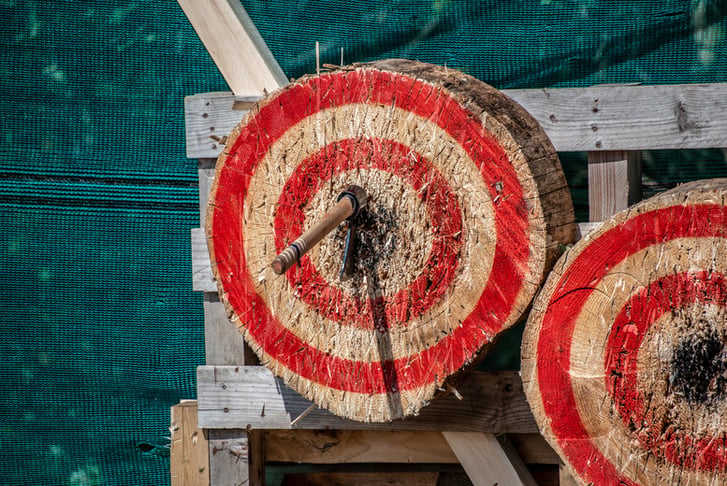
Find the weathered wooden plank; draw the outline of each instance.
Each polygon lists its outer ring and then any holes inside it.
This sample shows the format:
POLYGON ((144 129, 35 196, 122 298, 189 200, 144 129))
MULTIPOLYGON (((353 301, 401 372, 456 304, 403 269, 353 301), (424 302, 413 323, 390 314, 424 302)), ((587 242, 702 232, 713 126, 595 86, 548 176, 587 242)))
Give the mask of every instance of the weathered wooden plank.
POLYGON ((630 151, 601 151, 601 152, 588 152, 589 204, 589 220, 596 222, 602 221, 623 210, 641 199, 641 153, 630 151))
POLYGON ((457 458, 439 431, 406 431, 322 430, 266 430, 265 454, 267 461, 321 464, 350 463, 458 463, 457 458))
POLYGON ((496 438, 497 439, 510 464, 514 469, 519 481, 524 485, 533 486, 537 486, 537 483, 531 474, 523 459, 512 442, 507 439, 507 435, 496 438))
POLYGON ((219 301, 217 293, 204 292, 203 300, 205 325, 205 356, 207 365, 249 365, 258 363, 257 359, 244 341, 242 334, 228 318, 223 304, 219 301))
POLYGON ((410 472, 348 472, 342 473, 334 472, 302 473, 286 474, 284 484, 293 484, 297 486, 329 486, 334 485, 379 486, 383 485, 390 486, 438 486, 438 472, 410 472))
POLYGON ((242 6, 239 0, 177 0, 232 91, 237 95, 261 95, 265 90, 271 91, 287 83, 287 78, 242 6))
MULTIPOLYGON (((579 151, 709 148, 727 147, 727 119, 723 115, 727 110, 727 83, 648 86, 596 86, 585 88, 507 90, 503 92, 518 102, 539 121, 557 150, 562 152, 579 151)), ((220 137, 227 134, 241 119, 244 113, 232 111, 233 97, 231 93, 206 93, 187 97, 185 101, 187 128, 187 153, 190 158, 216 157, 223 148, 210 137, 220 137)))
POLYGON ((211 292, 217 292, 217 285, 213 277, 207 248, 205 231, 201 228, 191 228, 191 235, 192 263, 192 287, 194 291, 211 292))
POLYGON ((263 449, 260 439, 260 430, 250 433, 244 430, 236 429, 208 430, 210 473, 210 485, 259 486, 264 486, 265 480, 263 449))
POLYGON ((210 482, 208 443, 202 430, 197 427, 197 401, 188 400, 171 407, 171 421, 170 472, 172 486, 209 486, 210 482))
POLYGON ((290 424, 311 406, 311 402, 286 387, 266 367, 246 366, 202 366, 197 369, 199 423, 203 428, 320 429, 363 430, 431 430, 478 431, 492 433, 536 433, 538 429, 523 394, 521 380, 516 372, 498 372, 494 373, 474 372, 457 388, 463 399, 459 400, 453 396, 444 397, 425 407, 419 416, 382 424, 369 424, 346 420, 336 416, 326 410, 316 409, 294 424, 290 424))
POLYGON ((214 92, 201 95, 186 96, 184 100, 185 114, 186 153, 188 158, 216 158, 223 150, 226 137, 247 112, 233 109, 235 98, 231 92, 214 92))
POLYGON ((200 219, 200 227, 204 228, 205 226, 207 203, 214 178, 216 159, 205 158, 205 159, 198 159, 198 189, 199 197, 200 219))
POLYGON ((536 486, 534 481, 522 462, 518 461, 518 468, 514 465, 511 459, 493 434, 473 432, 458 432, 444 431, 442 434, 456 455, 474 486, 490 486, 494 484, 501 486, 536 486))
MULTIPOLYGON (((353 463, 459 463, 458 459, 440 432, 430 431, 328 430, 302 430, 265 430, 265 456, 267 461, 318 464, 353 463)), ((560 458, 547 443, 543 437, 535 432, 528 434, 506 434, 506 442, 512 446, 525 464, 560 464, 560 458)))
POLYGON ((727 146, 727 120, 723 115, 727 109, 727 83, 646 86, 614 85, 600 85, 584 88, 576 88, 505 91, 538 119, 556 148, 561 151, 626 150, 700 148, 727 146))

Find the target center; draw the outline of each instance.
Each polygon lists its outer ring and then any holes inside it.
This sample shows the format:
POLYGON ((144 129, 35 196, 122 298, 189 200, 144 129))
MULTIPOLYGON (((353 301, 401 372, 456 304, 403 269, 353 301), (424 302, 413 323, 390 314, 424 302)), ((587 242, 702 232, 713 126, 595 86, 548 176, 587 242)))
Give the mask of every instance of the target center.
POLYGON ((424 267, 432 247, 431 219, 424 203, 418 195, 418 191, 399 177, 389 172, 373 169, 342 173, 333 178, 323 189, 316 194, 306 211, 306 220, 315 220, 314 215, 323 211, 332 194, 351 183, 364 185, 369 197, 367 207, 356 219, 353 234, 355 247, 353 254, 354 269, 349 280, 342 281, 338 278, 345 249, 348 225, 339 226, 312 251, 311 258, 317 270, 330 285, 338 287, 353 297, 374 298, 391 295, 411 284, 424 267))
POLYGON ((695 331, 684 337, 677 345, 670 363, 670 373, 669 380, 672 391, 682 395, 687 402, 692 405, 699 404, 715 409, 727 396, 727 357, 726 336, 713 324, 703 319, 687 316, 687 325, 695 331))

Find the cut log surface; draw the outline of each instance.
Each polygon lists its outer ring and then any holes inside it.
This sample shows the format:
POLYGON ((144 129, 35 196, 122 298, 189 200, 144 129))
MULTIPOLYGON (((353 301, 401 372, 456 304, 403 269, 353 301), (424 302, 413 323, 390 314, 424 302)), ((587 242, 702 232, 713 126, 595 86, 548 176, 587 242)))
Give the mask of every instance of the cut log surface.
POLYGON ((508 97, 476 79, 453 70, 412 61, 390 60, 347 67, 296 81, 260 101, 232 132, 218 161, 206 220, 209 251, 222 302, 261 361, 300 394, 338 415, 358 421, 383 422, 415 414, 432 399, 450 389, 491 346, 496 337, 520 319, 563 245, 573 242, 575 231, 572 205, 557 155, 537 122, 508 97), (339 280, 348 225, 335 229, 282 276, 275 275, 270 266, 274 258, 334 206, 338 195, 352 183, 365 189, 369 202, 354 224, 353 277, 339 280))
POLYGON ((525 392, 541 431, 573 473, 584 484, 668 485, 727 485, 727 203, 727 178, 686 183, 622 211, 585 237, 560 258, 533 306, 523 338, 522 371, 525 392))

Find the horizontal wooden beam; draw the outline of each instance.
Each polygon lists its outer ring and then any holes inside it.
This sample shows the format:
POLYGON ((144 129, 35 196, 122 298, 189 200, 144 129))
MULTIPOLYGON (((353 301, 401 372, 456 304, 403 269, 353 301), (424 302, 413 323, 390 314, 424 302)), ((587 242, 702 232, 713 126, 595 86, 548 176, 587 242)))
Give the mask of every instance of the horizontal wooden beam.
POLYGON ((646 86, 620 85, 603 85, 581 88, 506 90, 507 94, 518 102, 539 121, 558 151, 601 151, 714 148, 727 147, 727 119, 723 116, 727 109, 727 83, 646 86))
MULTIPOLYGON (((265 430, 265 457, 267 461, 318 464, 355 463, 459 463, 458 459, 440 432, 400 430, 393 431, 367 430, 297 430, 265 430)), ((504 441, 513 447, 525 464, 560 464, 560 458, 539 433, 528 434, 507 434, 504 441)))
POLYGON ((459 461, 439 431, 425 431, 315 430, 265 430, 265 457, 268 462, 290 462, 316 464, 361 463, 440 463, 455 464, 459 461))
MULTIPOLYGON (((577 88, 505 90, 504 92, 518 102, 539 121, 557 150, 563 152, 579 151, 720 148, 727 147, 727 83, 645 86, 614 85, 577 88)), ((234 96, 230 93, 215 92, 185 97, 187 140, 187 156, 191 158, 216 157, 224 146, 219 142, 242 118, 245 112, 233 110, 234 96)))
POLYGON ((471 431, 493 433, 536 433, 538 429, 523 393, 521 380, 516 372, 474 372, 457 388, 463 400, 448 396, 435 401, 423 409, 419 416, 382 424, 368 424, 343 419, 317 407, 294 424, 291 423, 309 409, 312 403, 288 388, 265 367, 257 366, 202 366, 197 371, 198 414, 199 426, 203 428, 282 429, 397 430, 471 431))
MULTIPOLYGON (((267 462, 321 464, 360 463, 424 463, 457 464, 459 460, 441 433, 436 431, 390 430, 274 430, 263 430, 264 456, 267 462)), ((172 482, 179 480, 179 484, 198 484, 190 480, 184 483, 183 474, 193 474, 208 478, 209 473, 207 469, 208 459, 207 441, 202 430, 197 427, 197 400, 184 400, 172 408, 171 422, 172 440, 171 453, 173 468, 172 482)), ((539 433, 502 435, 503 447, 511 445, 525 464, 560 464, 560 459, 539 433)))

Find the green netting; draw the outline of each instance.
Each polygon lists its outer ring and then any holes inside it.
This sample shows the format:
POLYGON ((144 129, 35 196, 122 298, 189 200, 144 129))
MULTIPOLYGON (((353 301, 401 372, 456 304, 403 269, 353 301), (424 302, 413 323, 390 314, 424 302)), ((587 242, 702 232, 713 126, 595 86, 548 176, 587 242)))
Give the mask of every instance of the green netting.
MULTIPOLYGON (((0 266, 2 286, 0 351, 7 367, 0 380, 0 485, 159 485, 168 483, 169 405, 195 396, 194 368, 204 361, 201 296, 192 292, 189 229, 199 225, 195 161, 185 158, 183 96, 227 87, 175 1, 0 1, 3 28, 0 32, 0 266)), ((293 78, 315 70, 315 41, 321 42, 322 62, 339 64, 342 47, 345 63, 392 57, 408 57, 461 69, 500 88, 578 86, 602 83, 686 83, 727 81, 727 6, 721 1, 435 1, 301 1, 242 2, 286 73, 293 78)), ((644 154, 645 188, 654 192, 686 179, 727 175, 723 152, 716 150, 648 153, 644 154)), ((563 154, 565 168, 581 218, 586 208, 583 154, 563 154)))

